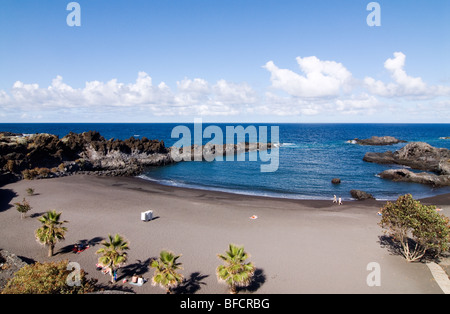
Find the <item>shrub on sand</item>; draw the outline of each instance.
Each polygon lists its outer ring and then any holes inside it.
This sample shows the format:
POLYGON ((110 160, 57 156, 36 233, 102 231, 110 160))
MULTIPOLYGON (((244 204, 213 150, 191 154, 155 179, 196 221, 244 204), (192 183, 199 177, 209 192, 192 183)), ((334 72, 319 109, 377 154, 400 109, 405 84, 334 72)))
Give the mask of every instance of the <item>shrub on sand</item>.
POLYGON ((79 283, 72 285, 68 285, 67 280, 72 271, 67 269, 68 267, 68 261, 66 261, 43 263, 36 262, 35 264, 25 266, 15 273, 13 278, 9 280, 5 288, 3 289, 2 294, 81 294, 96 291, 95 280, 86 280, 85 273, 81 268, 79 275, 79 283))
POLYGON ((22 203, 18 202, 14 204, 16 207, 17 211, 21 213, 21 219, 25 218, 26 213, 32 209, 30 205, 24 197, 22 203))
POLYGON ((428 253, 436 256, 449 248, 450 232, 449 218, 441 214, 436 211, 436 206, 427 206, 422 204, 418 201, 413 199, 412 195, 408 194, 399 197, 395 203, 389 202, 381 209, 382 218, 379 224, 394 241, 400 244, 402 253, 408 262, 420 260, 424 255, 428 253))

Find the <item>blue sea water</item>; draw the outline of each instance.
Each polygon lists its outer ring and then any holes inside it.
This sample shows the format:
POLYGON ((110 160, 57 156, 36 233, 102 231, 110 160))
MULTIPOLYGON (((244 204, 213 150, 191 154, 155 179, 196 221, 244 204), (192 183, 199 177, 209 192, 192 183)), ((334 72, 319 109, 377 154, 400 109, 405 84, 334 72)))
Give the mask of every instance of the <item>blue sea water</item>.
MULTIPOLYGON (((260 172, 261 161, 249 161, 249 152, 243 161, 183 162, 167 166, 150 169, 140 177, 167 185, 231 192, 235 193, 301 199, 329 199, 336 195, 346 200, 351 198, 349 191, 353 189, 363 190, 373 194, 378 200, 394 200, 400 195, 411 193, 416 199, 450 192, 450 187, 438 188, 412 183, 393 182, 379 178, 377 174, 387 169, 401 167, 392 165, 380 165, 362 161, 365 152, 383 152, 389 150, 395 151, 406 144, 399 144, 388 146, 361 146, 346 142, 355 138, 368 138, 372 136, 392 136, 408 141, 424 141, 433 146, 450 149, 450 140, 442 138, 450 135, 450 124, 263 124, 255 124, 256 127, 268 126, 270 140, 270 126, 279 126, 279 169, 274 172, 260 172), (336 186, 331 183, 332 178, 340 178, 342 183, 336 186)), ((21 133, 51 133, 62 137, 70 132, 98 131, 106 138, 126 139, 132 136, 139 138, 144 136, 151 139, 163 140, 168 147, 173 145, 180 139, 171 137, 173 128, 182 124, 193 130, 194 124, 153 123, 149 124, 117 124, 111 123, 97 124, 59 124, 15 124, 0 124, 0 130, 21 133)), ((250 124, 217 124, 226 135, 226 126, 242 125, 245 129, 250 124)), ((203 129, 210 125, 203 123, 203 129)), ((208 138, 202 142, 209 142, 208 138)))

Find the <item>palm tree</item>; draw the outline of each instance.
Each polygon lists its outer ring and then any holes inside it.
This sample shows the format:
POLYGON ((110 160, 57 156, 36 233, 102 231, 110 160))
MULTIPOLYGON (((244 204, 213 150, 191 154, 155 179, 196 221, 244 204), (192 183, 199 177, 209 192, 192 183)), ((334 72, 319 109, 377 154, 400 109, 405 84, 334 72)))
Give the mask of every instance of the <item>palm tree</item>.
POLYGON ((224 254, 218 254, 218 257, 223 260, 225 265, 221 265, 217 267, 216 272, 217 277, 219 282, 226 283, 230 288, 230 293, 234 294, 237 293, 237 287, 247 287, 250 283, 255 271, 255 266, 251 263, 245 263, 245 260, 250 256, 244 251, 244 247, 239 247, 233 244, 229 244, 229 250, 224 254))
POLYGON ((124 264, 127 260, 127 254, 125 251, 129 249, 129 245, 121 235, 117 234, 113 237, 108 234, 108 241, 103 241, 102 244, 104 247, 98 250, 97 250, 96 254, 102 254, 98 260, 99 264, 110 269, 112 283, 115 283, 115 278, 114 274, 117 268, 124 264))
POLYGON ((183 264, 176 262, 181 255, 176 256, 171 252, 163 250, 160 254, 159 260, 153 260, 150 265, 150 266, 155 269, 154 275, 152 279, 152 285, 159 285, 163 288, 166 289, 166 293, 169 294, 173 291, 171 290, 175 288, 183 281, 184 276, 176 272, 178 271, 176 270, 183 269, 181 266, 183 264))
POLYGON ((61 226, 68 221, 59 221, 62 213, 58 213, 54 210, 48 212, 38 219, 42 224, 42 226, 36 230, 35 235, 37 240, 42 244, 48 246, 49 249, 48 254, 49 257, 53 256, 53 251, 56 243, 61 240, 64 240, 65 233, 68 228, 61 226))

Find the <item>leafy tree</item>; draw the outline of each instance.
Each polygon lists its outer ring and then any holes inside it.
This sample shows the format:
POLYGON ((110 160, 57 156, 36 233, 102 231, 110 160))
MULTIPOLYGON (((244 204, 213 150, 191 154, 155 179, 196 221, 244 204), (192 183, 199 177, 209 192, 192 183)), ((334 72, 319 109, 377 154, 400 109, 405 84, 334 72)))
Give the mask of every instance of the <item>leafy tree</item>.
POLYGON ((54 210, 48 212, 38 219, 41 222, 42 226, 36 230, 35 235, 38 241, 42 244, 48 246, 49 249, 48 254, 49 257, 53 256, 53 251, 56 243, 61 240, 64 240, 65 234, 68 228, 61 226, 69 221, 59 221, 62 213, 58 213, 54 210))
POLYGON ((116 279, 114 275, 117 269, 122 265, 126 263, 128 255, 125 251, 129 249, 129 245, 121 235, 117 234, 114 237, 108 234, 108 240, 103 241, 102 244, 104 247, 99 249, 95 254, 101 254, 98 260, 99 264, 110 269, 112 283, 116 283, 116 279))
POLYGON ((436 256, 449 248, 448 246, 450 231, 449 219, 436 211, 436 206, 427 206, 414 199, 410 193, 399 197, 395 203, 389 202, 381 209, 382 218, 379 224, 392 239, 401 245, 401 251, 408 262, 420 260, 427 252, 436 256))
POLYGON ((168 294, 172 293, 172 289, 176 288, 183 280, 183 275, 178 273, 178 270, 182 269, 182 264, 176 261, 182 256, 180 255, 175 255, 171 252, 164 250, 160 252, 160 256, 158 260, 153 260, 150 265, 151 267, 155 269, 154 275, 152 279, 152 285, 159 285, 166 290, 167 295, 168 294))
POLYGON ((24 198, 21 204, 20 202, 14 204, 16 207, 17 211, 21 213, 21 219, 25 218, 26 213, 32 209, 32 208, 25 198, 24 198))
POLYGON ((86 279, 85 273, 81 268, 80 273, 80 280, 79 285, 67 285, 67 277, 70 275, 71 271, 67 270, 68 262, 67 260, 58 262, 44 263, 35 262, 37 263, 25 266, 15 273, 13 278, 9 280, 5 288, 3 289, 2 294, 80 294, 96 291, 95 281, 86 279))
POLYGON ((224 254, 218 254, 219 259, 221 259, 224 263, 224 265, 217 266, 216 273, 219 282, 226 283, 230 289, 230 293, 234 294, 237 293, 237 287, 246 287, 250 285, 253 276, 255 271, 255 266, 251 262, 247 263, 244 261, 250 256, 244 251, 244 247, 239 247, 230 243, 228 251, 224 254))

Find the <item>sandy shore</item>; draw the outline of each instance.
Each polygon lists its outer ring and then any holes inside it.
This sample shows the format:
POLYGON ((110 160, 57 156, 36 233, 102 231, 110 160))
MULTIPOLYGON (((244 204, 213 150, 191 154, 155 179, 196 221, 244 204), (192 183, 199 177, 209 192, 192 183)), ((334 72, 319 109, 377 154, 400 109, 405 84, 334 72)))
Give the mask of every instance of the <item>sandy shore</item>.
MULTIPOLYGON (((22 181, 4 186, 0 190, 0 248, 35 261, 43 261, 67 259, 79 263, 89 276, 99 279, 100 283, 107 284, 110 278, 95 269, 98 257, 95 252, 100 247, 100 242, 110 234, 120 233, 130 242, 129 262, 119 272, 117 287, 131 289, 137 293, 165 293, 162 289, 147 282, 140 288, 120 281, 136 273, 148 279, 154 272, 149 266, 150 259, 157 256, 163 248, 182 255, 183 273, 188 280, 179 293, 227 293, 227 287, 217 282, 215 271, 220 262, 216 255, 225 251, 230 243, 244 245, 257 269, 254 285, 242 293, 294 294, 301 293, 442 293, 426 265, 421 263, 408 264, 402 257, 393 255, 380 243, 381 229, 377 224, 381 218, 376 214, 384 201, 345 202, 342 206, 333 205, 331 201, 312 201, 265 198, 163 186, 136 178, 112 178, 88 176, 72 176, 55 179, 32 181, 22 181), (69 221, 66 240, 57 244, 54 258, 46 257, 47 250, 36 242, 33 231, 39 227, 38 216, 51 209, 63 212, 62 219, 69 221), (366 266, 373 261, 381 266, 381 287, 369 287, 365 280, 371 272, 366 266), (26 197, 33 208, 23 221, 13 205, 26 197), (92 247, 76 255, 70 251, 71 245, 81 240, 89 241, 92 247), (149 223, 140 221, 140 212, 153 209, 155 219, 149 223), (36 195, 30 197, 25 194, 28 187, 34 188, 36 195), (249 219, 254 214, 258 219, 249 219)), ((428 204, 440 204, 445 215, 450 215, 450 194, 423 200, 428 204)))

